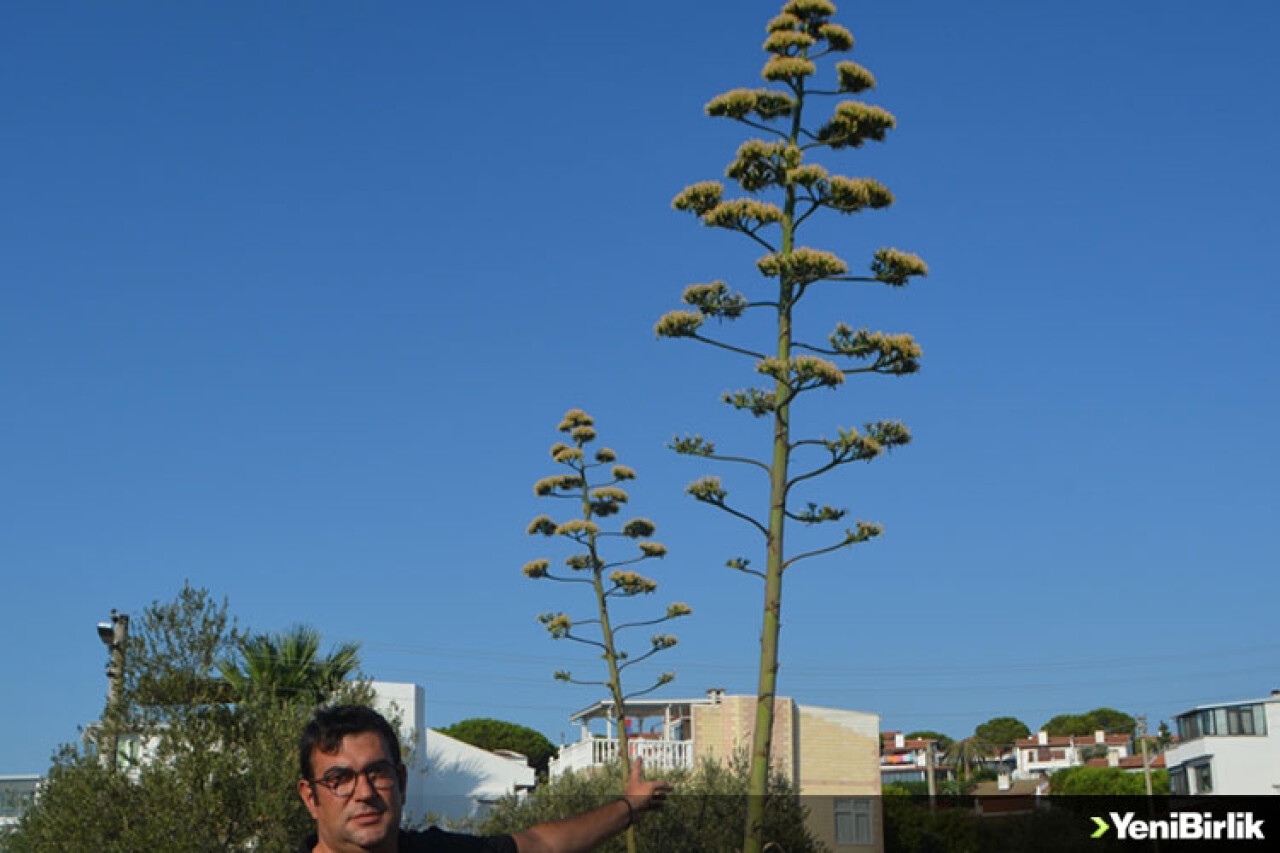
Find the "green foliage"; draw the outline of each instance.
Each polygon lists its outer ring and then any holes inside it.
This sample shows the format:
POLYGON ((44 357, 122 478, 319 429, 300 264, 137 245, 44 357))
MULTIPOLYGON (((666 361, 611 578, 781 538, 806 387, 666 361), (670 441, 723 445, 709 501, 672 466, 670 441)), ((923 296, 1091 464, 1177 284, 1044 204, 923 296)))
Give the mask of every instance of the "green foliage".
MULTIPOLYGON (((738 88, 712 98, 705 108, 709 116, 737 121, 767 136, 743 141, 724 174, 752 196, 727 200, 720 181, 704 181, 688 186, 673 198, 673 208, 693 214, 706 226, 735 231, 766 252, 755 264, 765 280, 765 297, 759 301, 734 292, 722 281, 685 288, 684 302, 698 310, 674 309, 659 319, 654 330, 660 338, 691 339, 750 358, 756 373, 772 383, 725 392, 721 400, 735 409, 772 421, 770 452, 753 457, 718 454, 715 443, 699 438, 677 438, 672 445, 678 453, 751 466, 767 475, 770 489, 766 514, 755 516, 730 503, 728 488, 716 477, 700 477, 686 489, 695 500, 717 507, 764 534, 765 571, 747 570, 745 558, 734 557, 727 565, 766 581, 750 788, 760 794, 770 757, 783 573, 799 561, 869 540, 880 533, 879 525, 861 520, 828 544, 787 556, 782 548, 788 519, 810 527, 842 519, 845 509, 804 500, 793 487, 844 464, 871 459, 910 440, 905 426, 881 424, 886 441, 869 426, 866 436, 849 429, 837 441, 792 438, 795 401, 809 391, 840 388, 849 376, 859 374, 906 375, 917 371, 922 351, 911 337, 840 324, 827 345, 808 343, 798 306, 812 287, 848 287, 850 283, 901 285, 928 272, 926 264, 915 255, 885 246, 872 253, 868 274, 851 274, 849 264, 833 252, 797 244, 798 231, 810 216, 824 209, 846 215, 890 206, 894 198, 889 189, 874 179, 829 174, 820 164, 805 161, 811 153, 857 147, 884 139, 897 120, 883 108, 853 100, 840 101, 826 118, 811 115, 819 97, 866 91, 876 84, 871 73, 848 60, 833 64, 834 87, 824 90, 819 60, 852 49, 853 34, 830 20, 836 7, 827 0, 790 0, 766 26, 764 79, 774 86, 763 89, 738 88), (721 340, 705 321, 713 316, 727 325, 750 311, 766 311, 773 324, 757 347, 721 340), (824 449, 831 457, 806 462, 824 449)), ((745 840, 746 853, 761 853, 757 807, 753 802, 745 840)))
POLYGON ((992 757, 997 754, 997 749, 991 744, 975 736, 971 736, 954 742, 944 754, 947 761, 957 767, 960 779, 964 780, 972 778, 972 771, 982 760, 992 757))
POLYGON ((927 730, 920 730, 909 733, 904 736, 906 740, 931 740, 935 742, 937 751, 944 753, 949 749, 954 742, 954 739, 947 735, 939 732, 927 730))
POLYGON ((322 655, 320 633, 310 626, 298 625, 276 634, 256 634, 238 639, 236 655, 219 662, 219 669, 237 701, 255 697, 268 696, 284 700, 295 700, 314 707, 338 689, 345 680, 357 670, 359 659, 359 643, 345 643, 322 655))
MULTIPOLYGON (((1113 767, 1076 766, 1057 771, 1050 777, 1050 790, 1053 795, 1129 795, 1137 796, 1146 794, 1144 774, 1113 767)), ((1170 793, 1167 770, 1151 770, 1153 793, 1158 795, 1170 793)))
MULTIPOLYGON (((646 775, 670 779, 676 787, 664 810, 646 815, 637 826, 637 843, 642 849, 672 853, 704 853, 739 849, 746 806, 747 770, 745 759, 739 758, 725 765, 706 760, 693 771, 675 771, 655 774, 646 770, 646 775)), ((498 804, 475 830, 484 833, 508 833, 542 821, 567 817, 615 800, 623 789, 623 778, 618 763, 593 773, 567 773, 542 785, 523 802, 509 797, 498 804)), ((765 837, 787 853, 819 853, 820 847, 805 828, 805 810, 789 782, 773 774, 769 780, 769 790, 765 808, 765 837)), ((620 836, 597 848, 602 853, 620 853, 626 848, 620 836)))
POLYGON ((486 750, 506 749, 525 755, 541 777, 546 774, 550 758, 556 754, 557 749, 553 743, 538 731, 515 723, 487 718, 471 718, 460 721, 440 730, 445 735, 486 750))
POLYGON ((999 748, 1004 749, 1010 748, 1016 740, 1029 737, 1031 733, 1026 724, 1015 718, 1006 716, 993 718, 975 728, 975 735, 982 740, 999 748))
POLYGON ((1136 730, 1136 720, 1130 715, 1112 708, 1102 707, 1083 714, 1064 714, 1053 717, 1043 725, 1042 729, 1052 736, 1089 736, 1100 730, 1112 734, 1133 734, 1136 730))
MULTIPOLYGON (((169 853, 206 853, 211 850, 290 850, 312 824, 296 792, 298 734, 311 712, 314 695, 276 689, 281 682, 266 682, 261 689, 232 690, 214 674, 228 655, 242 673, 251 670, 247 661, 236 658, 243 636, 235 628, 225 601, 219 605, 206 591, 185 586, 173 602, 155 602, 131 623, 139 628, 130 638, 122 713, 116 722, 122 741, 141 743, 139 759, 114 772, 91 747, 63 746, 55 757, 41 794, 10 839, 11 850, 20 853, 62 853, 67 850, 126 853, 152 849, 169 853)), ((322 698, 368 702, 367 686, 346 681, 322 698)))

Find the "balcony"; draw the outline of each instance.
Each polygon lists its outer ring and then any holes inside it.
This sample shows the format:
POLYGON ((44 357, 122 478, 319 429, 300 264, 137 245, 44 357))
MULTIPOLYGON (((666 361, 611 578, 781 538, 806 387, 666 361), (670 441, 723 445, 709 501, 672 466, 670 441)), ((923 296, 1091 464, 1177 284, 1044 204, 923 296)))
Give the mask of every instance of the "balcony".
MULTIPOLYGON (((618 759, 618 738, 591 737, 561 747, 559 755, 551 759, 549 767, 550 776, 554 778, 568 771, 581 771, 610 764, 618 759)), ((689 740, 675 740, 641 737, 633 737, 628 741, 632 757, 638 756, 643 760, 646 770, 692 769, 693 765, 693 742, 689 740)))

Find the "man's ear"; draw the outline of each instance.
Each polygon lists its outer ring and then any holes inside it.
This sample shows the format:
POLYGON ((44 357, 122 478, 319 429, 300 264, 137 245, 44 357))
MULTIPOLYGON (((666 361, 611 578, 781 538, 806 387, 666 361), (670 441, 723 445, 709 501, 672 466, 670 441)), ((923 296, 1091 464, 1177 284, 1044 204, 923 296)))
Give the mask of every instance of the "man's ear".
POLYGON ((300 779, 298 782, 298 793, 309 813, 313 819, 317 818, 318 804, 318 800, 315 788, 308 780, 300 779))

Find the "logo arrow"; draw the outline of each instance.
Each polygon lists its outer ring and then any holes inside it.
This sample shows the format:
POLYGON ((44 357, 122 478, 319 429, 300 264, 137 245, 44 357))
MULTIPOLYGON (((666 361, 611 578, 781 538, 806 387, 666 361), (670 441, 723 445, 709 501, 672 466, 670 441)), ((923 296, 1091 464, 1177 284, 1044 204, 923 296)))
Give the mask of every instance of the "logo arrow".
POLYGON ((1110 829, 1109 824, 1101 818, 1095 816, 1091 818, 1094 821, 1098 828, 1096 830, 1090 837, 1094 839, 1100 838, 1102 836, 1110 829))

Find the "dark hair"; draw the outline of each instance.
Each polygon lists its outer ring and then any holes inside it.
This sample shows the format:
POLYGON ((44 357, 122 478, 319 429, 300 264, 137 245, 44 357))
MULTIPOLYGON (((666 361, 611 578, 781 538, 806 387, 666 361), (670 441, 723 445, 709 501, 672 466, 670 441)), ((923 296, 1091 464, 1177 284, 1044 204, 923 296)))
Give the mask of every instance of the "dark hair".
POLYGON ((357 705, 339 705, 330 707, 318 708, 302 732, 298 744, 299 766, 301 779, 311 780, 313 770, 312 763, 312 753, 317 750, 323 753, 330 754, 339 751, 344 737, 369 732, 376 732, 383 738, 397 767, 401 766, 400 744, 395 730, 381 714, 369 707, 357 705))

